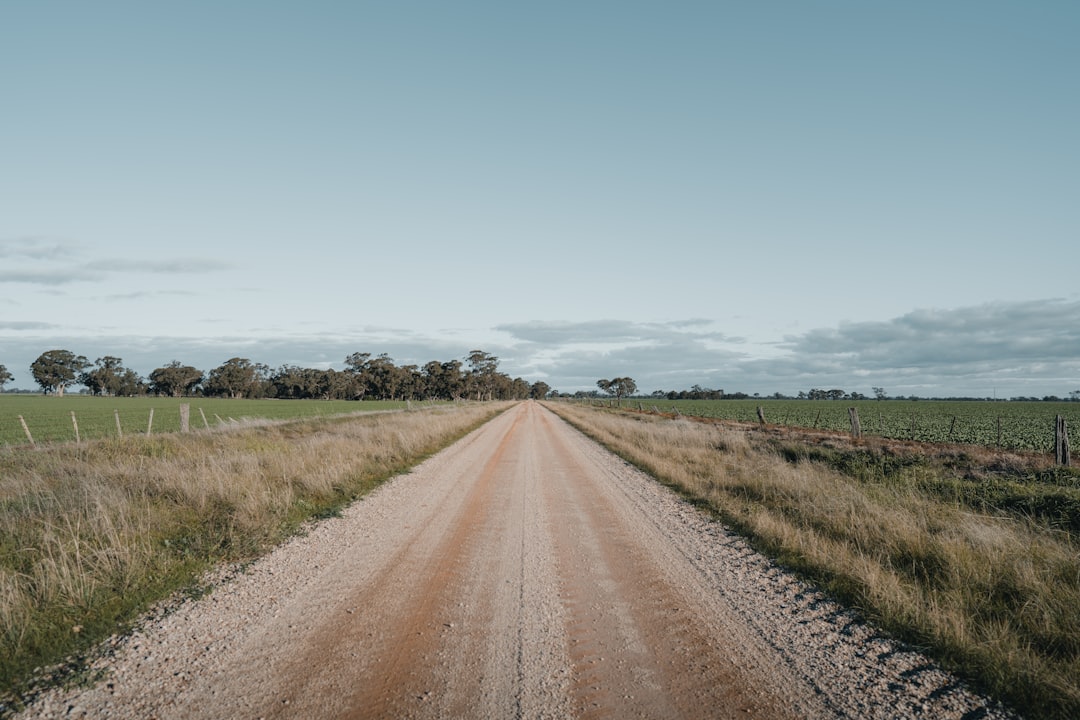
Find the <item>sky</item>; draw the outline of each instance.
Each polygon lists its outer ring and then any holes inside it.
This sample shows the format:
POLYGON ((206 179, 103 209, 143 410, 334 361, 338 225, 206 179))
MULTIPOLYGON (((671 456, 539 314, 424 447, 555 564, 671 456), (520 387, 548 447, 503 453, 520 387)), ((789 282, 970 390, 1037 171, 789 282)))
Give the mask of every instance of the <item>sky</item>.
POLYGON ((565 391, 595 388, 596 379, 630 375, 643 392, 701 387, 766 395, 821 388, 905 396, 1065 396, 1080 387, 1080 3, 1031 0, 685 2, 681 1, 423 2, 193 0, 177 3, 0 0, 0 361, 15 378, 6 388, 34 388, 29 366, 44 351, 64 348, 91 360, 111 354, 144 376, 175 359, 207 371, 236 356, 267 364, 341 369, 350 352, 387 353, 399 364, 462 359, 473 348, 498 356, 501 371, 565 391))

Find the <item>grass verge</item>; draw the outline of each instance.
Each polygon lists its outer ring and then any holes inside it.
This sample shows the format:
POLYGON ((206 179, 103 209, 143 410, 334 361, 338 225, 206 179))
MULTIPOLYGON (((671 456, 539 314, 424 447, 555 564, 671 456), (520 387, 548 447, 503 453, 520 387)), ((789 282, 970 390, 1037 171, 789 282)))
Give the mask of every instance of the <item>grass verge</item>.
POLYGON ((508 402, 437 407, 416 411, 285 422, 253 422, 217 432, 122 438, 36 449, 0 449, 0 716, 20 705, 25 694, 54 664, 83 652, 126 626, 154 603, 179 590, 196 588, 199 577, 217 563, 248 560, 264 553, 310 519, 330 516, 386 479, 409 468, 507 408, 508 402))
POLYGON ((1044 459, 960 446, 931 446, 875 440, 852 440, 836 433, 810 433, 668 418, 561 403, 547 405, 609 449, 713 512, 765 553, 799 573, 902 640, 916 645, 994 696, 1032 717, 1080 718, 1080 560, 1077 537, 1080 514, 1080 472, 1048 467, 1044 459))

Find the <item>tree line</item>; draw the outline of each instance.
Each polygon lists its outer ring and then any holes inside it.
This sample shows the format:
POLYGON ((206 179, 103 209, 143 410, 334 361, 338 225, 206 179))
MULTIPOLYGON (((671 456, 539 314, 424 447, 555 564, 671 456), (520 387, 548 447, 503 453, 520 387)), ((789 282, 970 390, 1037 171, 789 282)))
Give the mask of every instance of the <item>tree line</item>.
MULTIPOLYGON (((70 386, 83 385, 92 395, 133 396, 152 394, 174 397, 196 396, 237 398, 416 400, 434 399, 443 400, 506 400, 547 397, 552 391, 549 385, 541 381, 530 383, 522 378, 513 378, 498 370, 498 358, 481 350, 473 350, 462 360, 432 361, 422 365, 398 365, 386 354, 354 353, 345 358, 345 370, 307 368, 285 364, 275 370, 246 358, 235 357, 206 372, 176 360, 155 369, 145 378, 124 365, 120 357, 106 356, 91 362, 85 357, 66 350, 50 350, 39 356, 30 366, 31 374, 43 393, 61 396, 70 386)), ((0 364, 0 390, 13 376, 0 364)))

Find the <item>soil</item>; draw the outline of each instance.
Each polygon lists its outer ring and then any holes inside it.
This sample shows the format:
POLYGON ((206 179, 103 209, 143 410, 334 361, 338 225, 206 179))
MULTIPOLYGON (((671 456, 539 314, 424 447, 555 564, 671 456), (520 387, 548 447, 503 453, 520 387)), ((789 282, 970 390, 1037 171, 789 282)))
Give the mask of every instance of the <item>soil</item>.
POLYGON ((946 718, 966 719, 1015 717, 912 649, 899 645, 750 549, 741 539, 577 432, 535 402, 518 405, 405 475, 398 476, 336 518, 324 520, 254 564, 222 573, 207 596, 158 610, 130 635, 112 640, 97 665, 104 678, 92 687, 47 692, 19 717, 32 718, 946 718))

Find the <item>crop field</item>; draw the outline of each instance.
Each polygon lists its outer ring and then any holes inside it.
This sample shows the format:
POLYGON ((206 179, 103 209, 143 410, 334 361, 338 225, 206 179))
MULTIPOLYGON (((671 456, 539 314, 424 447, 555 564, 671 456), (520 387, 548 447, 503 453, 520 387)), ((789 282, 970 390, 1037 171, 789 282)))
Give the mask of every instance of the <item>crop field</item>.
POLYGON ((76 422, 80 440, 118 435, 117 416, 123 434, 169 433, 181 430, 180 404, 190 405, 190 429, 218 426, 247 419, 293 419, 330 416, 349 413, 406 408, 406 402, 386 401, 345 401, 246 399, 141 397, 134 398, 96 397, 76 395, 62 397, 16 394, 0 394, 0 446, 28 444, 28 439, 19 418, 23 418, 35 443, 76 441, 76 422))
POLYGON ((1058 414, 1080 435, 1080 402, 1013 402, 877 400, 850 401, 842 400, 783 400, 761 399, 731 400, 669 400, 648 398, 624 401, 624 405, 668 413, 676 410, 683 415, 718 418, 746 422, 758 422, 757 408, 761 407, 768 423, 790 426, 835 430, 847 432, 851 430, 848 408, 856 407, 863 434, 915 441, 966 443, 1024 451, 1053 452, 1055 419, 1058 414))

